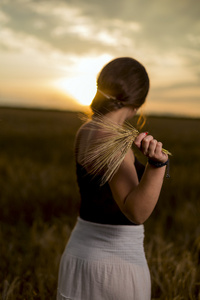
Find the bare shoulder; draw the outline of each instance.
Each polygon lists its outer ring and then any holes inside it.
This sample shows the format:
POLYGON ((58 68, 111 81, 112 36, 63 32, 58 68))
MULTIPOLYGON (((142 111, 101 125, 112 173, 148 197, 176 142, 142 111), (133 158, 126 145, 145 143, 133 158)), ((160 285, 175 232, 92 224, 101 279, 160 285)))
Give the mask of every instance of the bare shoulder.
POLYGON ((82 125, 81 126, 78 130, 76 134, 75 140, 75 144, 79 143, 83 140, 87 139, 87 137, 89 134, 91 128, 90 121, 87 122, 82 125))
POLYGON ((81 126, 77 132, 75 139, 75 147, 77 156, 77 160, 80 162, 87 153, 88 150, 92 144, 97 138, 99 134, 98 130, 95 129, 92 125, 92 121, 88 121, 81 126))
POLYGON ((89 122, 85 122, 87 123, 82 124, 80 128, 78 130, 76 134, 76 138, 80 137, 80 136, 86 132, 88 129, 89 131, 89 122))
POLYGON ((89 143, 93 141, 95 139, 100 138, 104 136, 104 132, 99 128, 93 125, 92 120, 89 120, 89 121, 85 123, 81 126, 77 132, 76 137, 76 141, 79 140, 79 141, 83 140, 85 144, 86 140, 88 144, 89 143))

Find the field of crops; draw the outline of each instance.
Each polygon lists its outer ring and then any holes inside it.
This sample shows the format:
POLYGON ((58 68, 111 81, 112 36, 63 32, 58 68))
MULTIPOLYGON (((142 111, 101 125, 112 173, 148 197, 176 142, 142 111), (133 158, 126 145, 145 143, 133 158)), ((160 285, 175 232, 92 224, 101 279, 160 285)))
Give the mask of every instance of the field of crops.
MULTIPOLYGON (((62 112, 0 108, 0 115, 0 280, 0 299, 5 300, 20 299, 27 300, 46 299, 50 300, 56 298, 56 292, 59 261, 70 233, 75 223, 80 203, 78 188, 76 184, 75 167, 73 148, 74 136, 81 123, 77 113, 71 112, 62 112)), ((191 119, 148 117, 144 129, 163 142, 165 148, 174 153, 170 161, 170 179, 166 179, 156 208, 150 218, 145 223, 145 248, 152 279, 152 299, 174 300, 200 300, 200 133, 200 119, 191 119)))

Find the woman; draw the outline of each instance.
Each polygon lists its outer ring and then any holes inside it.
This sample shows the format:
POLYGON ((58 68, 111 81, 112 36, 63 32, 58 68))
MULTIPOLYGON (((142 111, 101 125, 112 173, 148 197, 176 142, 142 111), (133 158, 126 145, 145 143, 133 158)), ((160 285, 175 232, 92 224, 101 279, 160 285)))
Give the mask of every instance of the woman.
MULTIPOLYGON (((109 181, 102 185, 100 183, 102 174, 90 175, 92 166, 88 164, 85 168, 83 163, 89 150, 96 140, 104 139, 104 132, 99 128, 94 128, 92 119, 81 126, 77 134, 75 146, 76 150, 77 178, 81 196, 80 215, 61 259, 58 284, 58 300, 70 299, 81 300, 127 300, 131 299, 140 300, 151 299, 151 284, 149 271, 143 248, 144 230, 143 224, 150 216, 158 200, 164 177, 168 156, 162 152, 162 144, 146 133, 140 133, 135 140, 134 143, 149 160, 144 170, 135 157, 131 149, 128 151, 118 169, 109 181)), ((145 100, 149 89, 149 79, 145 68, 136 60, 123 56, 112 61, 105 66, 100 73, 97 80, 97 92, 91 106, 94 118, 96 114, 101 114, 111 121, 117 124, 122 124, 127 120, 133 117, 145 100)))

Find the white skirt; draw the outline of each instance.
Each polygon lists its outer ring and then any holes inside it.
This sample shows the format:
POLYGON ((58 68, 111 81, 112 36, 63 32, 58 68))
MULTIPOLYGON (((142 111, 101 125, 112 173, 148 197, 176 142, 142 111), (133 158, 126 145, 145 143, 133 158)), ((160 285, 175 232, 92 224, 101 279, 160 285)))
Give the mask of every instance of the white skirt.
POLYGON ((143 244, 144 236, 144 229, 143 225, 107 225, 94 223, 78 218, 77 224, 73 230, 61 259, 60 263, 58 283, 57 300, 134 300, 149 300, 151 297, 151 283, 149 270, 145 256, 143 244))

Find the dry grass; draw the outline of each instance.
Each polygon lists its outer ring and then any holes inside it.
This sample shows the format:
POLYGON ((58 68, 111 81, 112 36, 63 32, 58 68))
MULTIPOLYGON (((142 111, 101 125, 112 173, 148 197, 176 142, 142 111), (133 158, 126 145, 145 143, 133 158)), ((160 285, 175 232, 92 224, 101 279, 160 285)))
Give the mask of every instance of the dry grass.
POLYGON ((61 222, 57 220, 54 220, 53 225, 40 220, 35 220, 31 227, 22 228, 25 224, 18 225, 15 230, 12 226, 6 233, 4 232, 5 228, 1 228, 1 236, 4 240, 1 256, 1 272, 4 271, 1 283, 2 293, 2 300, 27 299, 56 299, 57 277, 60 255, 70 234, 72 228, 68 224, 67 219, 61 222), (9 242, 4 241, 9 237, 9 242))
MULTIPOLYGON (((55 299, 56 291, 59 260, 77 216, 79 203, 79 197, 75 174, 75 167, 73 153, 73 145, 75 133, 81 123, 76 113, 0 109, 0 234, 0 298, 4 300, 25 299, 29 300, 48 299, 55 299)), ((173 154, 171 161, 171 179, 165 180, 159 201, 153 213, 145 225, 146 234, 145 241, 145 248, 152 278, 152 299, 171 300, 200 300, 200 204, 199 200, 200 164, 199 150, 200 146, 200 120, 193 120, 169 118, 152 118, 148 117, 144 130, 150 132, 160 140, 170 149, 173 154)))

